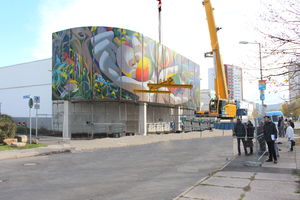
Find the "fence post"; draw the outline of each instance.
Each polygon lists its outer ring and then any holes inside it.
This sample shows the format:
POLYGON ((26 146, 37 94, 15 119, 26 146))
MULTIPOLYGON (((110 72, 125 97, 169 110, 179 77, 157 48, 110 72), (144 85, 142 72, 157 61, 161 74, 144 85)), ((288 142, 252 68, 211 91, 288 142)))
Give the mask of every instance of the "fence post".
POLYGON ((259 160, 258 153, 258 142, 259 144, 258 136, 258 132, 257 119, 255 119, 255 132, 256 146, 256 160, 257 164, 259 160))
POLYGON ((38 109, 36 109, 36 137, 37 139, 38 129, 38 109))

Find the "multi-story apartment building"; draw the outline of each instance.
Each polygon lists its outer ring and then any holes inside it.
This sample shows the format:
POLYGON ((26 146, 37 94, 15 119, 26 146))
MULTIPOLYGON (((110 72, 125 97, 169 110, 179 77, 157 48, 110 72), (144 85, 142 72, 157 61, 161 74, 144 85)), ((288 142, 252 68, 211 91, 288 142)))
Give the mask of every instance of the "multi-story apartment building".
MULTIPOLYGON (((227 86, 229 93, 229 99, 232 100, 243 100, 243 87, 242 70, 241 68, 237 66, 224 64, 225 76, 226 76, 227 86)), ((214 68, 210 68, 209 70, 208 68, 208 88, 212 90, 215 90, 214 81, 214 68)))
POLYGON ((297 96, 299 96, 300 92, 300 82, 299 67, 296 63, 295 65, 291 65, 288 67, 289 73, 288 78, 289 76, 289 101, 293 101, 296 100, 297 96))
POLYGON ((229 99, 232 100, 243 100, 243 83, 242 74, 242 70, 241 68, 237 66, 224 64, 225 73, 226 77, 227 85, 229 93, 229 99))

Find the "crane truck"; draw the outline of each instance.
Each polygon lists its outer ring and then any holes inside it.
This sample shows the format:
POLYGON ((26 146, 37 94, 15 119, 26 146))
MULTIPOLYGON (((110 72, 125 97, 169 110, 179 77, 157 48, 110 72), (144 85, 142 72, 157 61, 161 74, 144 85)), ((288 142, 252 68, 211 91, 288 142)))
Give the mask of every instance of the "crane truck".
POLYGON ((205 53, 205 57, 214 57, 214 78, 216 97, 210 100, 209 105, 209 110, 196 112, 196 117, 215 117, 219 119, 232 119, 236 118, 237 113, 237 109, 239 109, 239 101, 230 102, 228 93, 225 73, 222 58, 220 52, 219 44, 217 36, 217 31, 222 28, 216 27, 214 18, 212 5, 210 0, 205 0, 202 2, 205 8, 208 25, 211 42, 212 51, 205 53))

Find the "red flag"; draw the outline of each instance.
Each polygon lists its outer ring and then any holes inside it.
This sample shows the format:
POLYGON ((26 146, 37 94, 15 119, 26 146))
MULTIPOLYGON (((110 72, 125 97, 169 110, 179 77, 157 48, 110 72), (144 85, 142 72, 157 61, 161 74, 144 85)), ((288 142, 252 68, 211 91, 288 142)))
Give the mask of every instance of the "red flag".
POLYGON ((160 3, 158 3, 158 8, 159 12, 161 12, 161 8, 162 4, 161 5, 161 0, 156 0, 160 3))

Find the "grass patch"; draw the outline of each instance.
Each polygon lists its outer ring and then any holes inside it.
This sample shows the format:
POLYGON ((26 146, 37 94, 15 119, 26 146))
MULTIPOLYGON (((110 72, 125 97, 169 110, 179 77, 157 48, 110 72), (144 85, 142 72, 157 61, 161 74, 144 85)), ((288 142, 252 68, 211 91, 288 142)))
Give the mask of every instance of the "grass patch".
POLYGON ((250 179, 250 181, 253 181, 255 179, 255 175, 258 173, 255 173, 250 179))
POLYGON ((299 134, 300 133, 300 129, 294 129, 294 133, 297 134, 299 134))
POLYGON ((219 171, 215 171, 213 172, 209 174, 208 173, 209 177, 210 177, 217 173, 219 171))
POLYGON ((295 193, 300 194, 300 190, 296 191, 295 192, 295 193))
POLYGON ((241 197, 238 199, 241 200, 245 197, 245 194, 241 194, 241 197))
POLYGON ((250 191, 251 188, 250 185, 247 186, 242 189, 246 192, 250 191))
POLYGON ((300 170, 299 169, 295 169, 297 170, 294 170, 292 174, 294 175, 298 175, 296 176, 300 177, 300 170))
POLYGON ((215 186, 217 185, 207 184, 200 184, 198 185, 207 186, 215 186))
POLYGON ((11 145, 6 145, 0 144, 0 151, 9 150, 25 149, 34 148, 42 147, 46 147, 48 145, 39 144, 41 143, 37 144, 32 144, 30 145, 29 143, 25 143, 27 144, 23 147, 17 147, 19 148, 15 147, 11 147, 11 145))
POLYGON ((225 188, 234 188, 236 187, 230 186, 222 186, 225 188))

